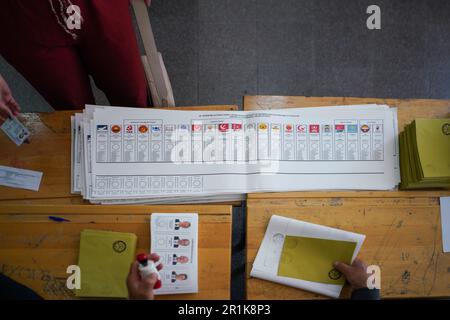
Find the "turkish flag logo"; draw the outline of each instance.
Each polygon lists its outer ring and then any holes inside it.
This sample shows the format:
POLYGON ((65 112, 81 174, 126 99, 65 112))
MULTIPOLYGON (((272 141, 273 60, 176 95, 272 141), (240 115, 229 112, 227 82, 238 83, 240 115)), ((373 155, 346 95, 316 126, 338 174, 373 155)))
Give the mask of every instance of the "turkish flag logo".
POLYGON ((227 132, 229 129, 229 124, 220 124, 219 127, 219 131, 222 132, 227 132))

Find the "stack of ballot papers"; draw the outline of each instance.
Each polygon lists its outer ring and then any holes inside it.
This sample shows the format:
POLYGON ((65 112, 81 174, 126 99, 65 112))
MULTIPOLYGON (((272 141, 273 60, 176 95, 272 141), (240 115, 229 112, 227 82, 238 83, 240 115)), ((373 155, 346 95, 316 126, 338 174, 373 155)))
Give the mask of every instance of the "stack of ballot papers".
POLYGON ((136 234, 113 232, 98 230, 84 230, 81 234, 80 243, 79 260, 78 264, 81 271, 81 284, 80 289, 75 290, 76 297, 93 297, 124 298, 128 298, 128 291, 126 285, 126 281, 131 264, 134 260, 137 240, 136 234))
POLYGON ((318 190, 390 190, 396 188, 400 180, 397 131, 397 110, 386 105, 363 105, 248 111, 182 111, 94 106, 88 105, 83 112, 72 117, 72 193, 79 193, 86 199, 93 203, 107 204, 216 202, 242 199, 246 193, 318 190))
POLYGON ((363 235, 327 227, 279 216, 273 215, 270 220, 269 224, 253 265, 250 276, 313 292, 332 297, 337 299, 345 283, 345 279, 342 274, 333 267, 334 262, 339 261, 351 265, 359 252, 365 238, 363 235))
POLYGON ((400 135, 400 153, 401 175, 401 189, 408 189, 439 188, 450 189, 450 119, 417 119, 410 124, 406 126, 404 131, 400 135))

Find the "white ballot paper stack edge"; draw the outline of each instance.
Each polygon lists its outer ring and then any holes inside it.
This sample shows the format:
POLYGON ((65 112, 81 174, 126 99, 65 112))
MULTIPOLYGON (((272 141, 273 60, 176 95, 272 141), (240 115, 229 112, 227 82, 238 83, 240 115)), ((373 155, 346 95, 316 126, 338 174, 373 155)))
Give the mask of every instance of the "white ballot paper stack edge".
POLYGON ((151 252, 156 253, 160 256, 163 269, 159 271, 162 283, 162 288, 155 290, 155 295, 194 293, 198 292, 198 214, 179 213, 175 214, 153 213, 151 216, 151 252))
POLYGON ((349 241, 357 243, 352 259, 352 262, 358 254, 365 239, 365 235, 358 234, 328 227, 279 216, 273 215, 271 218, 261 245, 259 249, 250 274, 253 277, 275 282, 335 298, 338 298, 343 287, 342 285, 329 284, 307 281, 293 278, 278 276, 278 268, 284 242, 285 235, 315 238, 343 241, 349 241))
POLYGON ((92 203, 109 204, 155 204, 229 201, 242 199, 246 193, 321 190, 390 190, 396 188, 400 180, 398 150, 397 110, 386 105, 364 105, 246 111, 187 111, 109 107, 87 105, 83 112, 72 117, 72 192, 80 194, 92 203))

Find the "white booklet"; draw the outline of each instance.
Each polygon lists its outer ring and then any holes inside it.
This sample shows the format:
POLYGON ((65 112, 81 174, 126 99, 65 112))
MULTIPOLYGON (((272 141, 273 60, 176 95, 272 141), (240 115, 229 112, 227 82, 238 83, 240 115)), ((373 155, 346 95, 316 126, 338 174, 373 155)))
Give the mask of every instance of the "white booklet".
POLYGON ((293 287, 321 294, 335 298, 338 298, 344 285, 329 284, 303 280, 294 278, 279 276, 278 271, 284 243, 286 236, 293 236, 352 242, 356 243, 352 258, 352 262, 357 256, 365 238, 365 235, 358 234, 328 227, 279 216, 273 215, 271 218, 261 245, 258 252, 251 271, 251 276, 293 287))
POLYGON ((157 253, 161 258, 163 268, 160 272, 162 283, 162 288, 155 290, 155 295, 194 293, 198 292, 198 214, 178 213, 173 214, 159 213, 153 213, 151 216, 151 253, 157 253))

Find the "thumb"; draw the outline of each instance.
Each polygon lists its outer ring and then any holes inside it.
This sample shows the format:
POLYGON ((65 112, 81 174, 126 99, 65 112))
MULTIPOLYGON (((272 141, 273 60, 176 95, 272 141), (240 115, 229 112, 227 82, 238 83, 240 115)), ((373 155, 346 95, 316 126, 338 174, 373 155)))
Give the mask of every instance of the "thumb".
POLYGON ((341 262, 338 261, 334 263, 334 267, 340 272, 346 276, 351 273, 352 268, 351 266, 341 262))
POLYGON ((138 278, 139 274, 138 267, 138 263, 139 262, 135 261, 130 265, 129 273, 129 277, 136 278, 138 278))

